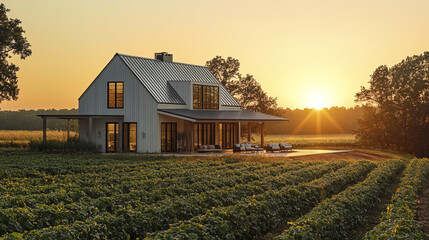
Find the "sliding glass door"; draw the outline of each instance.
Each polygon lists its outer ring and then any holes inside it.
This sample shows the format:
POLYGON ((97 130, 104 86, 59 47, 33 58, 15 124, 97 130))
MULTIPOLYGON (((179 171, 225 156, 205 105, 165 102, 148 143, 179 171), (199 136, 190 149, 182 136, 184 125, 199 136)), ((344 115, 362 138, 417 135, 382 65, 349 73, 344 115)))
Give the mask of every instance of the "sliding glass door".
POLYGON ((220 144, 223 150, 224 149, 229 149, 233 148, 234 144, 239 143, 239 139, 238 132, 239 124, 237 123, 221 123, 220 126, 220 144))
POLYGON ((119 147, 119 130, 118 123, 106 123, 106 152, 117 152, 119 147))
POLYGON ((194 149, 196 149, 201 145, 215 145, 215 123, 194 123, 193 128, 193 133, 194 131, 193 137, 194 145, 194 149))
POLYGON ((177 150, 177 124, 175 123, 161 123, 161 151, 164 152, 176 152, 177 150))
POLYGON ((137 148, 137 124, 135 123, 124 123, 123 126, 124 135, 123 138, 124 139, 123 144, 124 148, 124 152, 136 152, 137 148))

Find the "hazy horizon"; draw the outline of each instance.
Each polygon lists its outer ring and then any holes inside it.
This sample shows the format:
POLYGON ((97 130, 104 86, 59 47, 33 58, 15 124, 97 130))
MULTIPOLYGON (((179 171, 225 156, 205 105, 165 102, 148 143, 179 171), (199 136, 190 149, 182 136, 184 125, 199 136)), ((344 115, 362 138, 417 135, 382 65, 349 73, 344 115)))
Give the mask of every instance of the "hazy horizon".
POLYGON ((200 65, 218 55, 237 58, 241 64, 241 74, 253 74, 269 96, 277 97, 279 106, 294 109, 337 106, 355 107, 354 96, 362 85, 366 87, 373 71, 380 65, 392 66, 408 56, 417 55, 429 50, 429 13, 429 1, 419 0, 407 1, 391 0, 351 2, 347 1, 301 1, 297 2, 275 1, 218 1, 214 2, 190 0, 184 1, 84 1, 80 0, 71 2, 48 0, 41 2, 26 0, 15 1, 5 0, 4 5, 10 10, 8 17, 20 19, 34 54, 25 60, 12 59, 20 68, 18 75, 20 92, 18 101, 5 101, 0 104, 0 110, 39 109, 69 109, 78 107, 78 98, 110 60, 116 52, 151 58, 155 52, 166 51, 174 55, 174 61, 200 65))

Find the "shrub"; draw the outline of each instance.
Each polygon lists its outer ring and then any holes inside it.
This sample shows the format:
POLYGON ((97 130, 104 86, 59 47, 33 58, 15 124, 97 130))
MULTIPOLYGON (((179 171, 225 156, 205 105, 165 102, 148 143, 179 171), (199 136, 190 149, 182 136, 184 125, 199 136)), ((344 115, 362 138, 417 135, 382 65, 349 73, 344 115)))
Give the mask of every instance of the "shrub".
POLYGON ((66 141, 52 140, 43 141, 37 140, 33 140, 29 142, 29 146, 30 150, 45 152, 52 153, 90 153, 99 152, 95 144, 90 143, 81 141, 77 138, 71 138, 66 141))

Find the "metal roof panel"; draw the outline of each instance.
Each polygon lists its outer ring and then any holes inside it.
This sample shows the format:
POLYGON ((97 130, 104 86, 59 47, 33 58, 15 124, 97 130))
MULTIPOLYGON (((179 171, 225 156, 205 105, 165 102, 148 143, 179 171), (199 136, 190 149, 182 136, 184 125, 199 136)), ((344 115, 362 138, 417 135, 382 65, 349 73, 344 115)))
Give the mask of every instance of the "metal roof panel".
POLYGON ((240 106, 236 100, 216 78, 211 73, 205 66, 200 66, 182 63, 172 62, 165 62, 155 59, 131 56, 117 53, 117 54, 137 77, 155 99, 158 103, 175 104, 185 104, 185 103, 174 89, 167 81, 190 81, 194 82, 218 84, 220 89, 220 102, 222 106, 240 106))

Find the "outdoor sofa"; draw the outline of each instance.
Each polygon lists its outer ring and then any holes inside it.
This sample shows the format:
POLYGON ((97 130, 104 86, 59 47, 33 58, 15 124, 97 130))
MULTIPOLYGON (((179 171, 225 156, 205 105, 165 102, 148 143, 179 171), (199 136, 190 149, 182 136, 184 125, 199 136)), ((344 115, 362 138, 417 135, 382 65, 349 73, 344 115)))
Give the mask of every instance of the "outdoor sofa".
POLYGON ((235 144, 233 148, 233 151, 234 153, 239 152, 256 152, 263 151, 264 149, 260 147, 256 144, 246 143, 243 143, 239 144, 235 144))
POLYGON ((207 152, 205 153, 210 152, 222 152, 222 148, 221 150, 220 145, 199 145, 197 149, 197 153, 198 152, 202 153, 207 152))
POLYGON ((278 152, 292 151, 293 148, 291 144, 283 143, 269 143, 271 144, 267 144, 266 151, 269 152, 280 151, 278 152))

